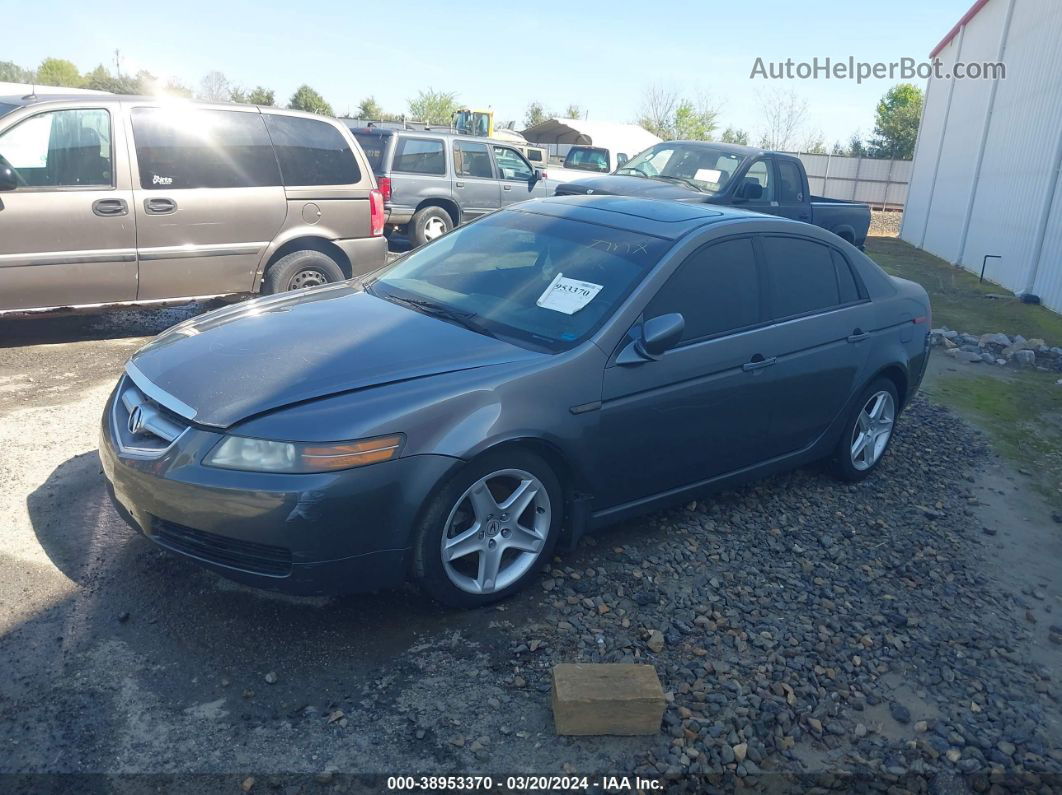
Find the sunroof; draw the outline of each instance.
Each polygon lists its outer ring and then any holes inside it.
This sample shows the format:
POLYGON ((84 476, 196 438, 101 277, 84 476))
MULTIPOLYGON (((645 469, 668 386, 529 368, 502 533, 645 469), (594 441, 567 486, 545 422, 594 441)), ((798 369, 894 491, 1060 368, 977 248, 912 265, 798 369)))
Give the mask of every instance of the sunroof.
POLYGON ((563 199, 576 199, 573 203, 586 204, 587 208, 618 213, 665 223, 677 223, 723 215, 721 212, 681 202, 635 199, 617 196, 570 196, 563 199))

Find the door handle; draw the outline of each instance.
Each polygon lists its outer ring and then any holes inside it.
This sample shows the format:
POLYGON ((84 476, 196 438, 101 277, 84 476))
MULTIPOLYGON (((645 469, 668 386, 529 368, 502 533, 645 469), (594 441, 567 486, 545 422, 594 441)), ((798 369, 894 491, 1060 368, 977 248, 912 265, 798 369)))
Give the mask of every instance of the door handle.
POLYGON ((119 199, 100 199, 92 203, 92 210, 95 215, 103 217, 123 216, 128 214, 128 206, 125 200, 119 199))
POLYGON ((742 369, 747 372, 761 369, 775 364, 777 360, 777 357, 764 358, 761 354, 755 354, 750 361, 742 365, 742 369))
POLYGON ((457 188, 461 188, 465 187, 465 183, 461 182, 456 182, 455 185, 457 188))
POLYGON ((851 335, 847 336, 847 342, 852 343, 857 343, 866 340, 871 336, 868 332, 863 332, 860 328, 856 328, 851 335))
POLYGON ((174 200, 167 198, 149 198, 144 201, 145 211, 149 214, 155 214, 159 215, 175 213, 177 209, 177 204, 174 200))
POLYGON ((511 185, 507 184, 503 184, 502 188, 506 191, 511 191, 512 187, 511 185))

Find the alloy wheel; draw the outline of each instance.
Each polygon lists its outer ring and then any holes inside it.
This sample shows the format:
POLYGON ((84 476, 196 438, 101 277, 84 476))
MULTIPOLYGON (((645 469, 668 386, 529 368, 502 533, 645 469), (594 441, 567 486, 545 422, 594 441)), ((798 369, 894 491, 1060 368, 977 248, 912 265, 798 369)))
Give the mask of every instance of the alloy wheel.
POLYGON ((872 395, 859 413, 853 432, 850 449, 852 465, 859 471, 864 471, 875 465, 885 450, 893 430, 895 417, 895 403, 891 393, 883 390, 872 395))
POLYGON ((549 495, 544 485, 537 477, 523 470, 507 469, 494 472, 476 481, 461 495, 447 518, 440 549, 444 568, 449 580, 458 588, 468 593, 486 594, 504 590, 525 575, 538 560, 545 545, 551 524, 551 507, 549 495))
POLYGON ((430 241, 435 239, 446 233, 446 223, 440 218, 436 217, 432 217, 426 220, 423 235, 426 241, 430 241))

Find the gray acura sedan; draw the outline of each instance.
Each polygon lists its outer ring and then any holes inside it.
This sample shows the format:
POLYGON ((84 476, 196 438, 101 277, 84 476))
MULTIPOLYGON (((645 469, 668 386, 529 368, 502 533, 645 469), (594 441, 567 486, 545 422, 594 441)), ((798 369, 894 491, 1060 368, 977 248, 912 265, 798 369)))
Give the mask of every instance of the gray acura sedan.
POLYGON ((571 544, 587 531, 700 493, 825 458, 846 481, 863 479, 881 462, 900 412, 919 386, 928 358, 929 301, 921 286, 889 276, 858 250, 826 231, 802 223, 730 209, 612 196, 530 200, 458 229, 363 280, 245 302, 176 325, 132 356, 104 411, 100 453, 119 511, 152 541, 240 581, 304 594, 373 590, 413 579, 432 597, 451 605, 476 607, 525 587, 559 543, 571 544))

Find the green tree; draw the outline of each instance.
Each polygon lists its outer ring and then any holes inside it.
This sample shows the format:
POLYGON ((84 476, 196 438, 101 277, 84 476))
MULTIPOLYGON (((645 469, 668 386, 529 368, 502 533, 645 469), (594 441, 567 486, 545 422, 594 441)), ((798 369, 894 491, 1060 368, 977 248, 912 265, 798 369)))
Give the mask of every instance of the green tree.
POLYGON ((334 116, 334 112, 330 104, 315 90, 307 84, 303 84, 298 88, 289 101, 288 108, 329 116, 334 116))
POLYGON ((532 127, 548 119, 549 115, 540 102, 534 101, 528 105, 525 113, 524 122, 525 129, 532 127))
POLYGON ((848 146, 845 150, 844 155, 851 157, 862 157, 867 156, 868 152, 861 135, 858 130, 853 132, 849 140, 848 146))
POLYGON ((888 90, 877 105, 874 132, 867 151, 871 157, 882 158, 913 159, 914 151, 924 98, 922 90, 913 84, 901 83, 888 90))
POLYGON ((428 89, 419 91, 416 97, 408 100, 408 108, 411 119, 417 120, 437 125, 450 124, 454 113, 458 108, 457 95, 453 92, 437 91, 428 87, 428 89))
POLYGON ((564 118, 575 119, 581 119, 583 116, 583 112, 579 105, 573 104, 569 104, 564 112, 564 118))
POLYGON ((0 61, 0 82, 31 83, 34 78, 34 73, 30 70, 25 69, 14 63, 9 61, 0 61))
POLYGON ((688 140, 706 141, 711 139, 713 133, 717 126, 718 111, 708 103, 707 99, 702 99, 696 103, 688 99, 682 99, 675 109, 673 127, 675 139, 688 140))
POLYGON ((356 117, 365 120, 383 120, 385 113, 382 107, 373 96, 369 96, 362 99, 359 103, 356 110, 356 117))
POLYGON ((727 127, 722 134, 720 139, 722 142, 741 145, 748 145, 749 141, 749 132, 743 129, 731 127, 727 127))
POLYGON ((275 102, 275 93, 272 89, 268 89, 262 86, 257 86, 248 94, 247 103, 262 106, 274 106, 275 102))
POLYGON ((41 63, 36 72, 36 82, 42 85, 77 88, 81 86, 82 79, 79 71, 73 63, 66 59, 46 58, 41 63))

